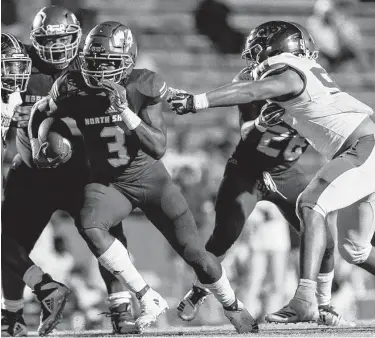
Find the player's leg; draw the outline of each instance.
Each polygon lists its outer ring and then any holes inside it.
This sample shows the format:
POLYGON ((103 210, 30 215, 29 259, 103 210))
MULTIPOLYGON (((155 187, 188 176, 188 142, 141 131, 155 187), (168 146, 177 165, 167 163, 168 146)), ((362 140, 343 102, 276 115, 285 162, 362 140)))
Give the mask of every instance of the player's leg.
MULTIPOLYGON (((113 329, 113 333, 118 333, 122 334, 134 331, 134 320, 132 316, 131 305, 131 295, 126 286, 99 263, 99 270, 107 289, 108 296, 107 300, 109 304, 110 316, 113 329)), ((121 223, 109 230, 109 232, 127 248, 127 241, 121 223)))
MULTIPOLYGON (((300 320, 312 320, 318 313, 315 295, 316 287, 316 280, 326 245, 327 236, 326 217, 329 213, 346 207, 375 192, 375 180, 373 180, 373 174, 375 170, 375 137, 371 135, 360 139, 347 151, 324 166, 301 195, 297 203, 297 208, 301 221, 302 239, 300 257, 300 282, 295 295, 290 304, 299 314, 300 320)), ((360 226, 356 223, 351 226, 356 229, 360 226)))
MULTIPOLYGON (((272 178, 281 194, 287 198, 283 198, 280 194, 275 193, 271 194, 269 200, 275 204, 288 222, 298 233, 300 229, 300 222, 296 214, 295 208, 298 196, 307 186, 309 182, 303 169, 298 163, 289 170, 278 174, 273 174, 272 178)), ((320 317, 324 319, 324 323, 328 325, 348 325, 348 322, 340 315, 330 307, 331 295, 331 291, 334 274, 334 236, 329 232, 327 232, 327 245, 323 257, 319 273, 317 279, 317 297, 319 308, 320 317)), ((292 322, 298 321, 297 315, 294 310, 287 305, 279 310, 266 316, 266 321, 279 323, 292 322)))
MULTIPOLYGON (((131 291, 135 293, 141 304, 145 304, 146 310, 153 309, 154 301, 154 296, 158 295, 158 302, 165 303, 161 296, 149 287, 132 263, 127 250, 120 241, 110 234, 109 230, 114 226, 120 223, 133 209, 133 205, 127 197, 112 186, 107 186, 96 183, 91 183, 86 186, 84 192, 84 201, 83 206, 77 221, 78 230, 86 241, 93 254, 98 258, 99 263, 131 291)), ((138 332, 141 328, 137 326, 126 328, 127 332, 138 332)))
POLYGON ((215 225, 214 230, 206 245, 206 249, 217 257, 225 256, 225 254, 236 241, 240 235, 242 231, 246 221, 254 209, 257 202, 263 198, 263 186, 262 181, 250 177, 235 166, 228 165, 222 181, 219 188, 215 206, 215 225))
MULTIPOLYGON (((2 235, 2 250, 3 264, 8 267, 11 272, 33 290, 42 305, 42 317, 38 332, 41 336, 50 333, 56 327, 60 320, 66 302, 71 291, 64 285, 55 281, 30 259, 25 249, 16 242, 13 238, 2 235)), ((12 329, 11 324, 7 328, 7 333, 12 334, 17 328, 12 329)), ((20 314, 20 310, 17 312, 15 317, 20 314)), ((8 318, 11 318, 11 314, 8 314, 8 318)), ((19 331, 23 327, 18 327, 19 331)))
MULTIPOLYGON (((8 309, 8 313, 15 312, 22 313, 24 284, 22 279, 23 273, 18 277, 3 263, 10 258, 13 267, 24 266, 26 257, 31 251, 39 236, 42 232, 53 212, 50 206, 48 196, 48 189, 45 189, 40 171, 28 168, 17 154, 9 171, 4 189, 4 197, 2 205, 2 233, 4 237, 11 238, 26 252, 26 256, 22 257, 14 246, 11 246, 9 250, 3 251, 2 266, 2 275, 4 302, 4 308, 8 309)), ((42 325, 45 318, 48 324, 50 316, 46 317, 42 316, 42 325)), ((17 322, 12 321, 15 326, 17 322)), ((8 330, 12 330, 11 326, 8 330)))
MULTIPOLYGON (((59 209, 65 210, 76 220, 83 206, 84 193, 84 189, 88 178, 87 167, 81 143, 77 140, 75 146, 79 142, 75 152, 75 157, 70 160, 75 162, 59 172, 61 185, 58 200, 59 209)), ((130 302, 131 296, 125 285, 98 262, 100 272, 106 286, 108 293, 109 313, 104 314, 111 316, 111 321, 114 333, 119 333, 121 334, 134 332, 134 320, 131 314, 131 306, 130 302)), ((122 228, 122 223, 110 228, 109 233, 116 238, 127 248, 127 241, 122 228)))
MULTIPOLYGON (((257 203, 262 197, 261 186, 261 182, 254 178, 250 178, 248 173, 243 172, 237 165, 228 163, 222 181, 219 188, 215 206, 216 213, 214 230, 206 245, 206 250, 218 257, 221 262, 224 258, 225 254, 237 239, 241 233, 247 219, 254 209, 257 203)), ((178 305, 178 314, 181 319, 186 321, 190 321, 194 319, 210 291, 205 289, 197 279, 193 285, 192 289, 187 293, 178 305)))
POLYGON ((347 262, 361 267, 375 275, 375 249, 371 244, 371 240, 374 235, 375 229, 375 193, 348 207, 338 211, 338 219, 337 223, 338 229, 338 246, 340 254, 347 262), (358 224, 358 227, 353 227, 353 222, 358 224))
POLYGON ((174 185, 169 175, 164 167, 160 162, 152 167, 152 173, 142 179, 143 184, 146 196, 146 202, 141 206, 149 220, 153 223, 164 236, 179 255, 193 268, 201 283, 212 292, 223 306, 225 314, 231 321, 238 332, 254 332, 258 330, 258 326, 241 302, 237 300, 234 292, 218 259, 213 254, 206 251, 204 244, 198 233, 197 227, 185 200, 178 187, 174 185))

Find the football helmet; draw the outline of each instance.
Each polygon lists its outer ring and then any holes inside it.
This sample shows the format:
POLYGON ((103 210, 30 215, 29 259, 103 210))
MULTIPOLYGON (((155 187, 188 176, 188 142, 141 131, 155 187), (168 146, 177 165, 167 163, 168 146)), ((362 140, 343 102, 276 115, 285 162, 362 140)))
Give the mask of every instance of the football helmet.
POLYGON ((49 64, 50 64, 59 69, 65 68, 73 58, 77 55, 79 46, 81 40, 82 32, 79 22, 73 12, 58 6, 49 6, 41 9, 34 18, 31 29, 30 38, 35 49, 40 59, 49 64))
POLYGON ((136 40, 130 28, 118 22, 108 21, 98 25, 91 30, 86 39, 83 50, 81 54, 82 65, 81 69, 84 80, 89 87, 96 88, 100 88, 100 81, 105 79, 118 83, 123 79, 129 76, 133 69, 136 63, 138 49, 136 40))
POLYGON ((24 45, 16 38, 10 34, 2 33, 1 36, 1 89, 11 92, 18 90, 22 92, 26 91, 31 72, 31 60, 27 53, 24 45))
POLYGON ((262 24, 252 30, 246 40, 244 49, 242 53, 242 58, 246 59, 247 63, 253 66, 261 63, 268 58, 283 53, 291 53, 297 56, 303 56, 313 58, 317 58, 317 53, 315 50, 315 44, 313 38, 304 27, 296 23, 280 21, 271 21, 262 24))

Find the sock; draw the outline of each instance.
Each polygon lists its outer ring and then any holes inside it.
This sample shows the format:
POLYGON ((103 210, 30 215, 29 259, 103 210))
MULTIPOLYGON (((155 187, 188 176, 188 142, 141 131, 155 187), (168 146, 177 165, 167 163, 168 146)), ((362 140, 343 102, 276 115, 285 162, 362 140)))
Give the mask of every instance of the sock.
POLYGON ((136 293, 143 289, 147 284, 134 266, 131 261, 127 250, 119 240, 115 239, 111 246, 98 258, 99 263, 101 264, 117 278, 132 292, 136 293))
MULTIPOLYGON (((199 281, 197 277, 196 278, 193 284, 193 285, 203 289, 208 292, 211 293, 209 289, 208 289, 199 281)), ((222 255, 217 257, 220 263, 222 263, 226 256, 226 253, 222 255)))
POLYGON ((331 294, 332 284, 334 276, 334 270, 330 271, 332 272, 326 273, 319 273, 317 279, 317 289, 316 294, 319 306, 324 305, 329 305, 331 300, 331 294))
POLYGON ((131 294, 127 291, 121 291, 123 292, 118 292, 109 294, 107 300, 109 303, 109 308, 113 308, 117 307, 122 304, 126 303, 130 303, 131 298, 131 294))
POLYGON ((34 289, 36 284, 37 284, 42 281, 42 276, 43 278, 44 273, 41 269, 41 268, 35 265, 32 265, 25 273, 23 277, 23 280, 27 286, 29 286, 33 291, 34 289))
POLYGON ((317 289, 317 284, 315 281, 307 279, 300 279, 294 298, 306 299, 306 295, 310 297, 315 297, 316 287, 317 289))
POLYGON ((24 301, 23 299, 17 300, 10 300, 3 298, 3 309, 4 309, 11 312, 16 312, 24 308, 24 301))
POLYGON ((210 284, 203 284, 203 286, 211 291, 222 305, 225 307, 229 307, 234 303, 236 302, 236 297, 234 292, 226 275, 226 273, 223 267, 222 268, 222 275, 218 281, 214 283, 210 284))

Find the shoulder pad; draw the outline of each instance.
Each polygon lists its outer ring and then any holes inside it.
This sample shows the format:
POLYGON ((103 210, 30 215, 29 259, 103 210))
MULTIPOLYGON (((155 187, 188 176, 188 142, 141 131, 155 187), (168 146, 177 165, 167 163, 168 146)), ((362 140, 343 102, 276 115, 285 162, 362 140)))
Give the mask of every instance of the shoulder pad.
POLYGON ((133 70, 132 74, 137 71, 134 78, 131 80, 136 81, 136 85, 139 92, 148 97, 155 98, 153 99, 159 100, 163 98, 167 94, 168 88, 167 84, 161 76, 154 72, 147 69, 143 69, 139 70, 133 70))

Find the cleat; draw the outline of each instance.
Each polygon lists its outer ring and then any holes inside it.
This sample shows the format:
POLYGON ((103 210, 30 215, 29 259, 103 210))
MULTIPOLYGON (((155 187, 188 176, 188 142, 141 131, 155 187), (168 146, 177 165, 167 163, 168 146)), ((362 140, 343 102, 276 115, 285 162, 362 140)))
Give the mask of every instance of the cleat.
POLYGON ((282 323, 286 324, 291 323, 295 323, 299 322, 298 317, 298 316, 295 310, 288 305, 286 305, 281 309, 276 312, 269 314, 265 315, 265 320, 270 323, 282 323))
POLYGON ((193 320, 196 316, 201 306, 204 302, 206 298, 211 292, 207 289, 194 285, 193 285, 192 289, 186 294, 179 304, 177 308, 177 313, 180 318, 185 321, 189 321, 193 320))
POLYGON ((319 306, 319 314, 318 325, 335 326, 342 326, 355 327, 356 325, 354 322, 348 321, 344 319, 342 315, 338 314, 335 310, 331 305, 321 305, 323 306, 319 306))
POLYGON ((40 324, 38 328, 38 333, 40 336, 44 336, 51 332, 58 324, 62 317, 62 313, 69 296, 71 292, 65 285, 57 282, 52 279, 50 275, 44 273, 42 281, 35 286, 34 292, 41 304, 41 313, 40 324))
POLYGON ((104 313, 107 317, 111 317, 111 321, 113 329, 113 334, 129 334, 136 333, 134 334, 140 333, 139 328, 135 325, 135 321, 132 315, 131 310, 131 303, 124 303, 110 309, 110 312, 104 313))
POLYGON ((23 317, 23 311, 22 309, 16 312, 12 312, 7 310, 1 309, 1 324, 2 328, 1 333, 1 337, 24 337, 28 335, 28 329, 23 317))
POLYGON ((259 333, 259 326, 255 320, 244 306, 239 300, 236 300, 235 307, 230 309, 224 307, 224 313, 225 315, 236 329, 237 333, 259 333))
POLYGON ((297 317, 297 321, 295 322, 316 322, 319 318, 319 314, 318 307, 316 299, 314 294, 314 297, 310 299, 307 299, 294 296, 294 298, 290 301, 289 306, 291 308, 295 311, 297 317))
POLYGON ((149 326, 153 323, 157 321, 157 318, 165 312, 169 308, 166 300, 161 297, 161 295, 152 289, 149 289, 140 300, 141 314, 137 319, 135 324, 141 333, 145 328, 149 326))

